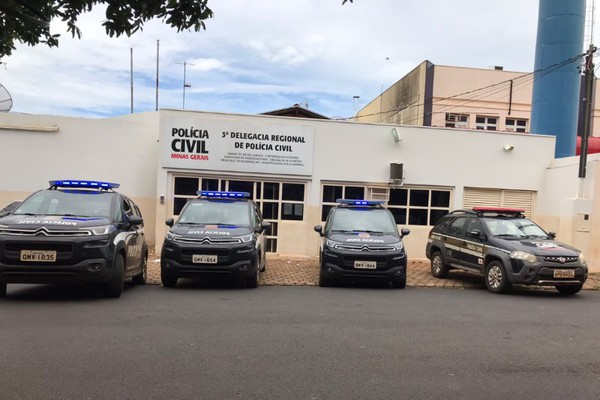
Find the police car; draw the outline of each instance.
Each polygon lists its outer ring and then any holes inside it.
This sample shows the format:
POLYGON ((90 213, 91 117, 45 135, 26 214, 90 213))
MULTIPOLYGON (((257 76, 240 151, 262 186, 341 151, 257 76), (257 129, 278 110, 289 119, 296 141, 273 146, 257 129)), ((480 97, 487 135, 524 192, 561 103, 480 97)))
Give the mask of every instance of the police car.
POLYGON ((182 210, 176 223, 171 217, 165 221, 170 228, 165 238, 161 253, 161 280, 164 287, 172 287, 176 285, 178 278, 221 278, 242 281, 247 287, 256 288, 259 284, 259 275, 266 267, 265 229, 270 228, 270 223, 263 221, 260 211, 247 192, 199 191, 199 197, 188 202, 182 210))
POLYGON ((484 276, 487 289, 494 293, 509 292, 513 284, 554 286, 562 294, 571 295, 580 291, 588 276, 588 268, 583 254, 575 248, 555 240, 555 234, 546 232, 523 215, 524 209, 489 207, 476 207, 471 210, 457 210, 446 215, 431 229, 426 247, 426 255, 431 261, 431 274, 439 278, 447 277, 449 270, 453 268, 474 272, 484 276))
POLYGON ((406 288, 406 275, 407 257, 402 238, 410 233, 409 229, 403 228, 399 234, 394 218, 390 211, 382 206, 383 201, 338 199, 338 205, 332 208, 328 214, 324 229, 321 225, 317 225, 313 228, 323 238, 320 250, 320 265, 319 286, 324 287, 332 285, 335 281, 344 279, 369 278, 391 281, 393 288, 406 288))
POLYGON ((0 296, 6 296, 7 284, 14 283, 81 284, 88 283, 101 284, 106 297, 119 297, 123 291, 124 279, 131 278, 134 284, 144 284, 146 280, 148 250, 144 235, 143 220, 138 207, 127 197, 114 191, 120 184, 107 182, 74 180, 52 180, 48 189, 35 192, 21 203, 10 215, 0 218, 0 296))

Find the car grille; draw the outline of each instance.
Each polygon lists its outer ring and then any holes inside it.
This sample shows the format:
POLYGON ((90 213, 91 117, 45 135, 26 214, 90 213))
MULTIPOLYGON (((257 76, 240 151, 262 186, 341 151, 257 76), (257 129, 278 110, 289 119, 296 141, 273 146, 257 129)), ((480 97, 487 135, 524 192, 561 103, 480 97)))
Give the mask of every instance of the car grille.
POLYGON ((182 237, 178 237, 174 239, 175 242, 184 243, 204 244, 208 245, 213 244, 238 244, 243 242, 240 238, 212 238, 206 237, 200 238, 182 237))
POLYGON ((376 246, 364 244, 364 245, 339 244, 338 244, 334 247, 337 249, 353 251, 367 252, 370 251, 374 252, 381 251, 391 251, 396 249, 392 246, 376 246))
POLYGON ((544 256, 544 261, 549 262, 551 262, 563 264, 567 263, 576 262, 579 260, 579 257, 570 257, 550 256, 546 256, 545 258, 544 256))
POLYGON ((0 234, 14 236, 39 236, 62 237, 85 236, 89 236, 92 234, 90 231, 80 230, 49 230, 44 227, 32 230, 28 229, 6 228, 0 228, 0 234))

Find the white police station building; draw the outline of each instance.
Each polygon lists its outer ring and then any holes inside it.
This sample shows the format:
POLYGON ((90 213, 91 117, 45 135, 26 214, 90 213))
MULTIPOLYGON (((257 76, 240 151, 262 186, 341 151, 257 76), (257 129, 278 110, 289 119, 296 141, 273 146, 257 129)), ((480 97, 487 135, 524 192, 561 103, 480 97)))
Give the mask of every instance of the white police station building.
POLYGON ((338 198, 382 199, 394 215, 399 227, 409 227, 412 233, 404 239, 410 259, 424 259, 427 235, 433 224, 448 211, 478 205, 520 207, 547 231, 556 231, 559 240, 573 245, 585 252, 592 271, 600 271, 600 206, 596 177, 600 176, 600 155, 589 155, 585 180, 577 178, 579 157, 554 159, 555 138, 551 136, 439 128, 375 124, 257 115, 226 114, 176 110, 162 110, 104 119, 92 119, 10 113, 0 114, 0 208, 11 201, 23 199, 35 190, 48 187, 48 181, 58 179, 94 179, 121 183, 120 191, 133 199, 142 210, 148 242, 160 247, 167 228, 163 220, 177 215, 187 200, 196 197, 199 190, 249 191, 272 226, 269 232, 267 251, 284 255, 317 256, 319 240, 312 227, 321 223, 338 198))

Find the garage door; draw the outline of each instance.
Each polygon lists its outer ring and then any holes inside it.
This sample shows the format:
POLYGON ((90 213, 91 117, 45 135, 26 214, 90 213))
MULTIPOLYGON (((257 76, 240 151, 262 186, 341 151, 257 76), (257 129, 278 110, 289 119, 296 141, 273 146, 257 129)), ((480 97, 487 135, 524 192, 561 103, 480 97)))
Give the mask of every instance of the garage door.
POLYGON ((521 208, 525 210, 525 215, 530 219, 534 213, 535 199, 535 191, 529 191, 498 189, 478 188, 465 188, 463 202, 464 209, 468 209, 479 206, 521 208))

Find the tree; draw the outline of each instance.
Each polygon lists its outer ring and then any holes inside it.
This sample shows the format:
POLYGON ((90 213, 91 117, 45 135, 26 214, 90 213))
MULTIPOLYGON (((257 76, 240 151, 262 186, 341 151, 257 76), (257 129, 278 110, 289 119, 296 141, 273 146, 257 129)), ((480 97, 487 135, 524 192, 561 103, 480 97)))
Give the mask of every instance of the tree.
POLYGON ((106 5, 106 20, 102 23, 109 37, 129 36, 143 28, 144 23, 154 18, 158 18, 178 31, 193 29, 197 32, 206 28, 203 20, 214 17, 211 9, 207 7, 208 0, 0 0, 0 57, 11 55, 15 47, 15 42, 25 43, 32 46, 41 43, 46 44, 50 47, 58 47, 60 35, 50 33, 50 23, 52 19, 58 18, 67 23, 68 31, 75 37, 81 38, 81 32, 77 25, 77 21, 80 14, 91 11, 94 6, 106 5))

